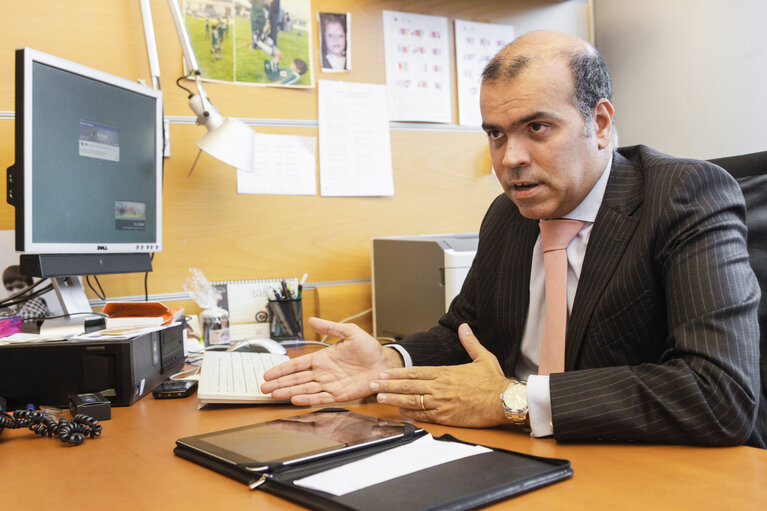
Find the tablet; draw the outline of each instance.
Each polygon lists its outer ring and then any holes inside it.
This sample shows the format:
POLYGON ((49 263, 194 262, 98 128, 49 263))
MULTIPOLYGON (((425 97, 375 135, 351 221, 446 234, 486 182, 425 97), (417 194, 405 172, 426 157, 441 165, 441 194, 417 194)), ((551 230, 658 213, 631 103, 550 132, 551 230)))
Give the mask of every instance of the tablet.
POLYGON ((261 471, 268 467, 281 464, 288 465, 413 435, 421 430, 408 423, 391 421, 361 414, 342 409, 324 409, 301 415, 178 439, 177 445, 223 462, 253 471, 261 471))

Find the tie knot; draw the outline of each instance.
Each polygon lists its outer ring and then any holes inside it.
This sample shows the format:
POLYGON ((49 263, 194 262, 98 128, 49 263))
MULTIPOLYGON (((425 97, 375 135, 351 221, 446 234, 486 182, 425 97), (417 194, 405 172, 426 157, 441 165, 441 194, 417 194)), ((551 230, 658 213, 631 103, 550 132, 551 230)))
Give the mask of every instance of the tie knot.
POLYGON ((585 224, 585 222, 567 219, 558 219, 554 220, 543 220, 539 222, 543 253, 554 250, 565 249, 567 246, 578 233, 585 224))

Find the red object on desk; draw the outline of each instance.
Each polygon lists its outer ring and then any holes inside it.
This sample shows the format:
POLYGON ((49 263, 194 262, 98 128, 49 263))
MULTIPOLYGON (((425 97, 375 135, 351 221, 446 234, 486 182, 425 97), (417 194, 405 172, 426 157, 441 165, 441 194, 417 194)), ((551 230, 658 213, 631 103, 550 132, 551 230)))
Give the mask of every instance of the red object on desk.
POLYGON ((112 326, 119 326, 115 323, 120 323, 120 326, 127 326, 130 324, 147 323, 151 320, 152 323, 158 325, 165 325, 170 324, 173 320, 182 310, 180 307, 171 309, 159 302, 107 302, 103 308, 103 312, 108 315, 107 323, 107 327, 111 328, 109 320, 115 320, 112 326))

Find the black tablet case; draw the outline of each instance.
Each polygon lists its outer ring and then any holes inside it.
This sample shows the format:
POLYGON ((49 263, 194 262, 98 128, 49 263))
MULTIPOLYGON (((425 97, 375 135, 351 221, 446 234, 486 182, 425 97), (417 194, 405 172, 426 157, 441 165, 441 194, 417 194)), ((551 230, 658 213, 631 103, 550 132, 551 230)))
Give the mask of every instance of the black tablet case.
MULTIPOLYGON (((538 457, 492 447, 490 452, 468 457, 415 472, 339 496, 295 485, 294 481, 313 474, 339 466, 412 441, 420 435, 414 435, 395 441, 287 467, 275 466, 263 473, 255 473, 232 466, 181 445, 177 445, 173 452, 178 456, 194 462, 255 488, 261 489, 315 510, 404 511, 473 509, 568 478, 574 473, 568 460, 538 457)), ((436 440, 465 443, 449 435, 443 435, 436 440)))

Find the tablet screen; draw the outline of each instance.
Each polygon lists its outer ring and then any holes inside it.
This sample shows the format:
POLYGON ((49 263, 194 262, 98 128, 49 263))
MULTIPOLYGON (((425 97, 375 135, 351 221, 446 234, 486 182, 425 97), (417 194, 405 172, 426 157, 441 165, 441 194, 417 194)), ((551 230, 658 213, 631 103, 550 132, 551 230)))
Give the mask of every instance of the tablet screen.
POLYGON ((279 463, 290 464, 329 454, 401 437, 414 431, 413 425, 368 416, 344 410, 318 411, 292 417, 180 439, 176 443, 229 463, 263 468, 264 465, 279 463))

